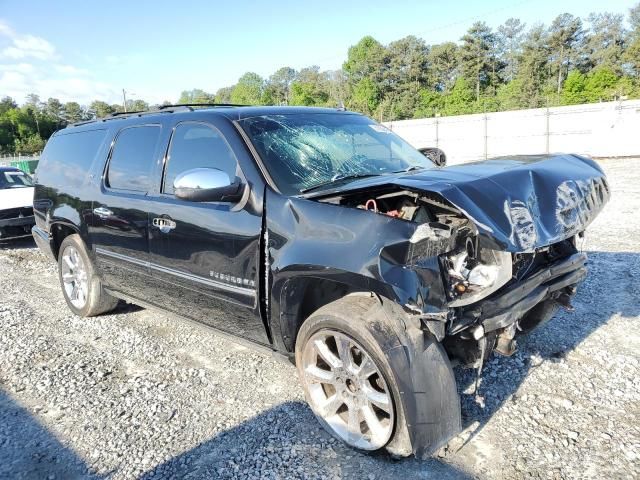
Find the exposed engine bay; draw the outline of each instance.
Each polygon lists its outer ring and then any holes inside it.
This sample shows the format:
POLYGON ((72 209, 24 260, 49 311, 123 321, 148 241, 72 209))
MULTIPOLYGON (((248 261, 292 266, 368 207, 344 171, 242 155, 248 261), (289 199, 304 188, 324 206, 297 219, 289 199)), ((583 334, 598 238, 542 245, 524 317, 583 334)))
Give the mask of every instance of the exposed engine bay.
POLYGON ((444 224, 453 224, 454 219, 467 221, 456 208, 438 195, 423 192, 417 193, 407 190, 399 190, 395 188, 382 188, 378 190, 368 190, 364 192, 347 192, 338 196, 323 198, 322 202, 358 208, 372 211, 376 213, 417 223, 438 222, 444 224))
POLYGON ((417 255, 426 256, 430 254, 439 256, 443 278, 450 307, 467 305, 483 298, 507 283, 512 278, 512 255, 508 252, 484 248, 479 245, 478 233, 473 223, 456 208, 437 194, 425 192, 415 193, 408 190, 384 190, 362 193, 353 192, 349 195, 327 198, 321 201, 352 207, 395 218, 420 224, 411 240, 412 244, 419 244, 424 241, 429 244, 438 243, 436 248, 424 248, 417 255))

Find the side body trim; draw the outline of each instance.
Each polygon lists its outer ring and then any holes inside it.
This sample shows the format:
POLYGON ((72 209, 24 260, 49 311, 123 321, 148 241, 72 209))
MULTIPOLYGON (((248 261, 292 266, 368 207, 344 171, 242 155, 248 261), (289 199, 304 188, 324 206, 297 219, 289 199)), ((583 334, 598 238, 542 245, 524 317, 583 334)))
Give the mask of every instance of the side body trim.
POLYGON ((202 277, 161 266, 150 262, 139 260, 126 255, 119 254, 99 247, 96 247, 96 254, 102 255, 141 266, 149 268, 153 270, 171 275, 184 279, 196 282, 225 291, 238 293, 256 299, 256 290, 238 286, 225 284, 214 280, 206 279, 202 277))

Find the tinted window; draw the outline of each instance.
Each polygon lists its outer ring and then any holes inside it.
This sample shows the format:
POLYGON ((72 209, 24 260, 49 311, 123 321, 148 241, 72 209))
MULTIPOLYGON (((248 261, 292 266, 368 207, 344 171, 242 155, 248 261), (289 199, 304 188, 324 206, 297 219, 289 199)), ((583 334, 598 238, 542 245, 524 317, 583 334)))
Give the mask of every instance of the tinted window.
POLYGON ((111 188, 144 192, 148 192, 149 176, 160 133, 160 126, 141 126, 123 129, 118 135, 112 153, 108 168, 107 185, 111 188))
POLYGON ((53 186, 61 185, 74 187, 78 187, 83 183, 90 166, 106 136, 107 129, 100 129, 71 133, 57 134, 48 141, 39 163, 38 170, 38 182, 44 185, 53 186))
POLYGON ((165 169, 165 176, 163 188, 164 193, 173 193, 173 182, 180 173, 195 168, 216 168, 226 172, 232 181, 236 175, 237 161, 233 152, 219 131, 206 125, 194 123, 184 123, 177 126, 173 135, 167 165, 165 169))

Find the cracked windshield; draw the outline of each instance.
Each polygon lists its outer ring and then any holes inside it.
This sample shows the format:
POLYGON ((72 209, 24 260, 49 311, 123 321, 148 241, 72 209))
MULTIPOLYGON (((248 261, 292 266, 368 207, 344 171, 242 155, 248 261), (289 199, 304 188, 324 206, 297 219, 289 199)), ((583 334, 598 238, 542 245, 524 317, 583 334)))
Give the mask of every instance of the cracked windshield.
POLYGON ((253 143, 270 174, 282 192, 286 194, 296 194, 336 186, 353 179, 418 169, 433 168, 433 163, 387 128, 364 117, 339 113, 335 114, 305 114, 260 116, 243 120, 241 124, 253 143))

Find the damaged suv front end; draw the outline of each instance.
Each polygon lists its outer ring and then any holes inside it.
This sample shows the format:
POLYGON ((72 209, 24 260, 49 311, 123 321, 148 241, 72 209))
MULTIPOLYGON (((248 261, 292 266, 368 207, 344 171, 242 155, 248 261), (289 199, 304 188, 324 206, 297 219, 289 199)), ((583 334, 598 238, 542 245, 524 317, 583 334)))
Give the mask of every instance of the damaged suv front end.
MULTIPOLYGON (((436 350, 466 366, 480 368, 492 350, 510 356, 516 347, 515 337, 550 319, 559 307, 571 308, 571 298, 586 275, 586 255, 578 250, 578 240, 609 199, 609 187, 601 169, 589 159, 573 155, 554 155, 501 158, 471 164, 439 168, 383 127, 359 115, 315 114, 252 117, 239 122, 276 191, 266 191, 266 259, 271 293, 268 303, 272 331, 282 338, 282 348, 292 352, 301 323, 315 308, 349 295, 367 292, 376 297, 400 325, 395 330, 405 353, 394 359, 393 348, 385 355, 407 391, 424 392, 436 387, 449 391, 448 396, 434 400, 440 410, 424 413, 421 401, 401 395, 413 452, 421 455, 430 454, 460 429, 460 414, 450 366, 437 367, 438 377, 430 376, 426 358, 437 358, 436 350)), ((379 337, 382 344, 389 334, 379 337)))
MULTIPOLYGON (((384 246, 380 253, 380 275, 386 282, 399 287, 415 282, 415 291, 405 290, 406 309, 426 318, 425 324, 439 340, 444 340, 448 351, 466 365, 477 364, 479 350, 491 351, 494 344, 500 353, 510 355, 515 347, 514 336, 517 331, 528 331, 549 319, 557 306, 569 307, 577 286, 586 276, 586 254, 578 252, 578 240, 609 199, 609 187, 602 171, 592 160, 570 155, 556 155, 491 160, 475 164, 421 172, 387 179, 383 188, 352 184, 348 192, 322 197, 320 201, 365 208, 375 205, 376 213, 398 218, 418 224, 406 243, 384 246), (439 274, 443 289, 435 288, 433 276, 424 277, 424 269, 439 274), (415 279, 400 279, 399 272, 415 279)), ((368 184, 379 183, 380 179, 364 181, 368 184)))

